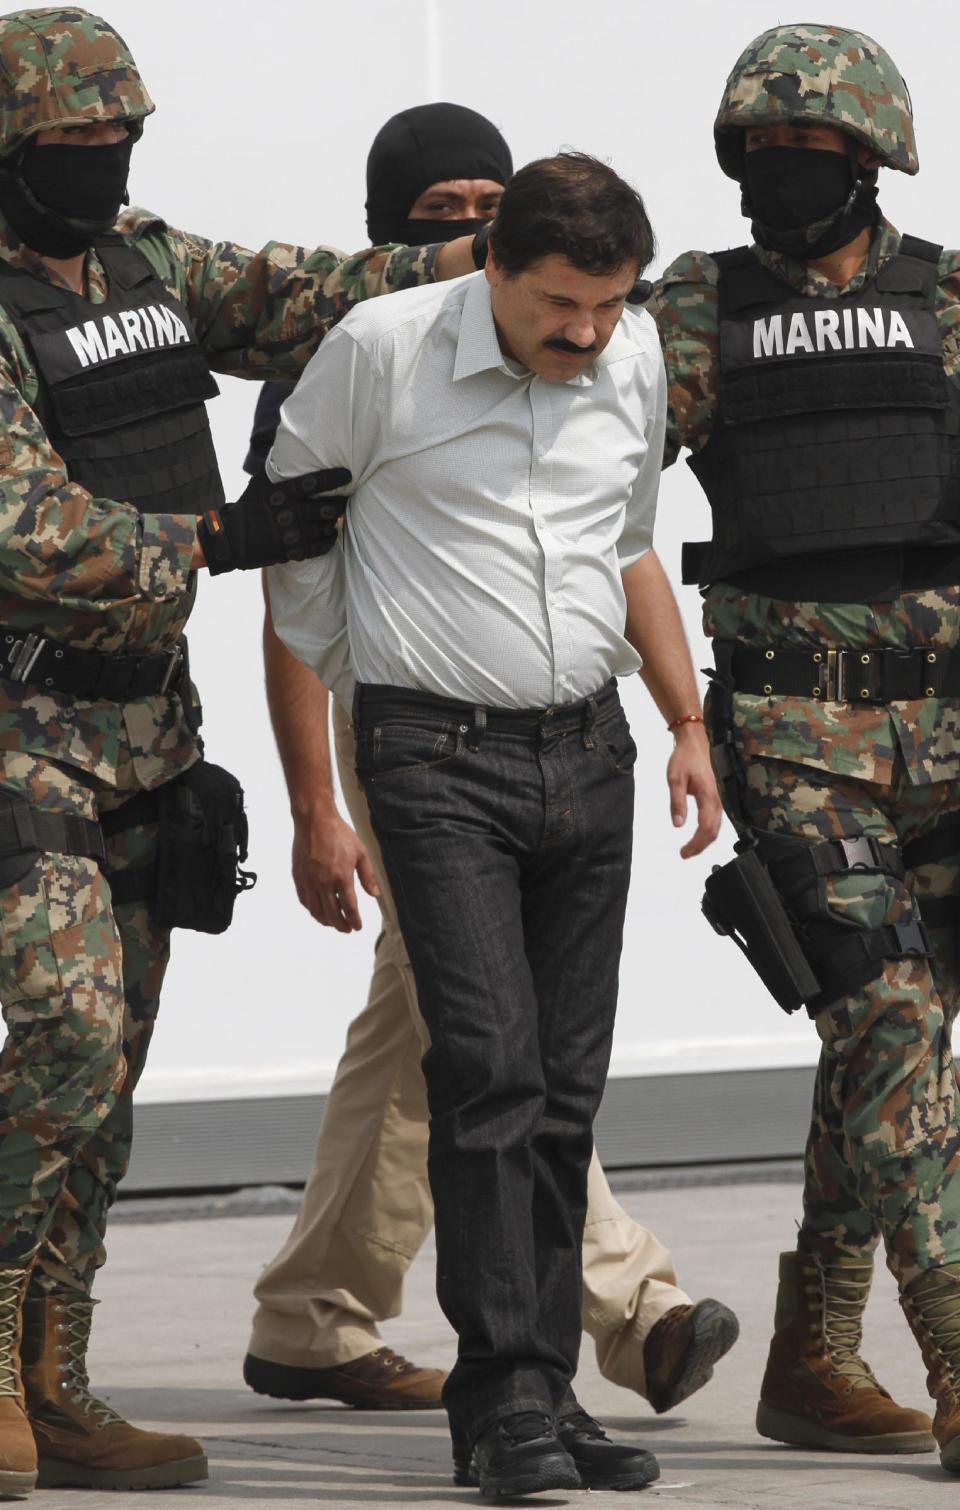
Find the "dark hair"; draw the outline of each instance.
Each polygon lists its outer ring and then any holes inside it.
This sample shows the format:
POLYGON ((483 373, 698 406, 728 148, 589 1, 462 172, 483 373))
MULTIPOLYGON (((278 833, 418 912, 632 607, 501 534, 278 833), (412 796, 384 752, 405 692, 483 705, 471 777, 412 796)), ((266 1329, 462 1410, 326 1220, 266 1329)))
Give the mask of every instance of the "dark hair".
POLYGON ((561 254, 576 268, 596 275, 608 275, 627 264, 635 265, 639 274, 651 262, 655 251, 655 240, 640 194, 607 165, 586 153, 566 152, 526 164, 508 182, 489 235, 496 263, 509 275, 518 274, 546 255, 561 254))

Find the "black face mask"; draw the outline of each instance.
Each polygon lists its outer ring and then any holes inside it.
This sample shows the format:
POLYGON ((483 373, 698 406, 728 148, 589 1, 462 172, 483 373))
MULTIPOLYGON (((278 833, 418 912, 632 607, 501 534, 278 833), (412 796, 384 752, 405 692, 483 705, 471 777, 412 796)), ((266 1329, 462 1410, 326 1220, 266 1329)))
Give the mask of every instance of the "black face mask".
POLYGON ((473 236, 490 221, 478 218, 456 219, 407 219, 396 222, 386 240, 399 242, 404 245, 414 247, 450 241, 463 236, 473 236))
POLYGON ((0 172, 0 206, 21 239, 36 252, 55 257, 71 257, 86 251, 99 236, 112 228, 122 204, 129 202, 126 189, 134 137, 128 135, 121 143, 96 146, 39 145, 31 141, 14 164, 0 172))
POLYGON ((860 168, 850 154, 811 148, 772 146, 745 153, 742 210, 751 219, 754 237, 761 246, 806 260, 825 255, 849 243, 863 230, 878 221, 876 172, 860 168))
POLYGON ((495 126, 483 116, 465 107, 448 103, 435 103, 404 110, 387 121, 374 140, 367 161, 367 227, 372 245, 396 241, 410 246, 449 240, 479 228, 481 221, 409 219, 409 212, 422 193, 434 183, 457 179, 486 179, 503 186, 512 173, 512 161, 507 144, 495 126))

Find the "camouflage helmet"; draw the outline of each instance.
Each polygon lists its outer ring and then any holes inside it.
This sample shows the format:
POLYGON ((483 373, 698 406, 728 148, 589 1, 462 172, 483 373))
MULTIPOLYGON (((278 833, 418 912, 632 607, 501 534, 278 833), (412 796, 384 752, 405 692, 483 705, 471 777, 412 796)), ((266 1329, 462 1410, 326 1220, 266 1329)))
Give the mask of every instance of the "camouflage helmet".
POLYGON ((124 41, 107 22, 77 7, 54 7, 17 11, 0 16, 0 159, 14 153, 32 136, 44 129, 103 121, 125 121, 142 130, 142 120, 155 109, 124 41))
POLYGON ((714 126, 717 156, 724 173, 738 180, 742 178, 743 132, 747 127, 808 121, 841 129, 876 155, 884 165, 914 175, 919 169, 909 90, 889 55, 869 35, 833 26, 801 23, 771 28, 752 41, 739 58, 728 79, 714 126))

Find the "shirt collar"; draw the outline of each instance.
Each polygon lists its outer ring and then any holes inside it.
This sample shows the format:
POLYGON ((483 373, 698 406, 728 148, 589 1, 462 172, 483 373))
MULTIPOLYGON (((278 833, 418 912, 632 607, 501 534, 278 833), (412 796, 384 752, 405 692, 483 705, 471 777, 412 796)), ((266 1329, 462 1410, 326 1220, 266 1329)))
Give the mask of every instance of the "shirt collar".
POLYGON ((877 225, 871 240, 867 255, 860 269, 842 288, 807 264, 784 254, 754 245, 753 250, 759 261, 771 270, 796 291, 807 295, 835 297, 855 293, 874 278, 881 267, 898 253, 902 235, 888 222, 884 220, 877 225))
MULTIPOLYGON (((525 381, 537 375, 515 363, 510 364, 501 350, 492 311, 490 287, 483 272, 478 272, 467 280, 467 286, 462 308, 453 377, 454 381, 473 376, 483 371, 496 370, 516 381, 525 381)), ((595 362, 590 364, 580 373, 568 380, 571 385, 590 386, 596 379, 599 365, 595 362)))

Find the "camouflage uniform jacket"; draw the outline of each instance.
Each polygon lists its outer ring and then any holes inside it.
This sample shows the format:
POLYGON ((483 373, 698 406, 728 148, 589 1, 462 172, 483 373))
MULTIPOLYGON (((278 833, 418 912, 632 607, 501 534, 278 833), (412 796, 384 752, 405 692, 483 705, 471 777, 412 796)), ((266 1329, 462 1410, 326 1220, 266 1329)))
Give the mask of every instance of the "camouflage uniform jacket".
MULTIPOLYGON (((745 757, 769 755, 872 782, 889 783, 898 755, 903 757, 910 782, 922 785, 960 776, 960 706, 955 699, 933 699, 863 706, 801 698, 737 694, 734 709, 738 741, 745 757)), ((703 623, 708 636, 787 648, 954 646, 960 641, 960 586, 907 593, 888 604, 785 602, 716 583, 704 593, 703 623)), ((717 404, 718 318, 718 267, 711 255, 693 250, 673 262, 656 286, 649 307, 659 326, 667 373, 670 406, 664 465, 674 462, 682 446, 698 451, 708 440, 717 404)), ((886 222, 878 227, 862 270, 842 289, 805 264, 755 246, 759 260, 783 279, 786 289, 829 297, 854 292, 899 250, 900 234, 886 222)), ((940 260, 936 309, 947 376, 960 375, 960 251, 944 251, 940 260)))
MULTIPOLYGON (((97 498, 71 481, 34 411, 39 386, 33 361, 11 319, 0 311, 0 625, 32 630, 80 647, 127 654, 173 646, 191 610, 197 581, 190 567, 195 535, 194 520, 170 514, 144 515, 124 500, 97 498)), ((340 254, 326 247, 312 251, 272 241, 256 254, 230 242, 213 242, 172 229, 156 216, 131 208, 117 226, 142 253, 164 287, 187 308, 200 347, 213 371, 258 379, 297 377, 325 333, 357 300, 432 279, 436 249, 373 249, 342 262, 340 254)), ((131 756, 139 784, 150 787, 168 779, 196 757, 197 745, 186 724, 179 696, 151 696, 131 703, 85 702, 0 680, 0 749, 41 753, 113 784, 119 760, 131 756)), ((56 277, 0 218, 0 257, 46 282, 56 277)), ((87 254, 87 297, 96 305, 107 293, 104 269, 94 251, 87 254)))

